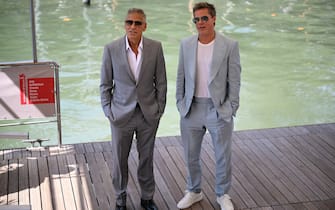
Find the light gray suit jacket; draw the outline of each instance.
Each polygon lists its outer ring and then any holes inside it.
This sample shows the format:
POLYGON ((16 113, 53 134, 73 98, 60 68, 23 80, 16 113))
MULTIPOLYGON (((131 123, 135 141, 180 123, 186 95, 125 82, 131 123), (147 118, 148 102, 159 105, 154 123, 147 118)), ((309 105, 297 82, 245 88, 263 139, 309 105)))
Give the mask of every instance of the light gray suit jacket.
POLYGON ((125 36, 105 46, 103 56, 101 71, 101 80, 100 87, 101 103, 105 116, 109 118, 111 122, 120 125, 126 123, 132 115, 138 102, 146 120, 159 120, 163 113, 165 108, 166 102, 167 83, 165 62, 161 43, 147 38, 143 37, 143 52, 142 56, 143 60, 139 76, 137 83, 130 68, 126 51, 126 40, 125 36))
MULTIPOLYGON (((208 85, 210 95, 218 113, 224 120, 229 121, 235 115, 239 105, 240 79, 241 70, 239 50, 238 42, 216 33, 213 55, 209 78, 208 85)), ((180 46, 178 70, 176 85, 176 99, 178 111, 183 118, 188 114, 191 106, 195 91, 196 81, 197 50, 198 42, 198 34, 190 37, 183 39, 180 46)))

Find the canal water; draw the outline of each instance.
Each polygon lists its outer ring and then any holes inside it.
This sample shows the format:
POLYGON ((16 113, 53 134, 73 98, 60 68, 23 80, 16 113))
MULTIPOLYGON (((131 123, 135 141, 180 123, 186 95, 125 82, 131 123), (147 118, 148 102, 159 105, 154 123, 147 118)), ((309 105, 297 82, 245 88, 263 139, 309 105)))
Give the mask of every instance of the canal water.
MULTIPOLYGON (((250 1, 240 0, 213 0, 209 2, 216 5, 217 12, 216 31, 239 41, 242 69, 241 104, 237 114, 235 128, 237 130, 278 127, 333 122, 335 122, 335 0, 310 0, 306 1, 288 0, 272 1, 266 0, 250 1)), ((180 39, 197 33, 193 24, 191 9, 194 1, 174 0, 158 1, 150 0, 91 0, 91 6, 86 6, 79 0, 35 0, 35 12, 38 60, 56 61, 60 66, 60 85, 62 132, 63 143, 67 144, 71 143, 95 141, 106 141, 110 139, 110 130, 108 122, 104 116, 100 105, 99 86, 100 69, 103 46, 124 34, 124 20, 127 9, 133 7, 143 8, 147 15, 148 26, 144 36, 162 41, 166 61, 168 81, 168 97, 166 110, 159 127, 158 136, 179 135, 179 117, 175 104, 175 82, 180 39)), ((30 18, 30 0, 0 0, 0 62, 33 60, 30 18)), ((9 131, 28 131, 31 138, 51 138, 51 144, 57 144, 57 128, 55 123, 7 127, 0 127, 0 132, 9 131)), ((0 148, 21 146, 16 140, 0 140, 0 148)), ((0 124, 8 122, 0 120, 0 124)))

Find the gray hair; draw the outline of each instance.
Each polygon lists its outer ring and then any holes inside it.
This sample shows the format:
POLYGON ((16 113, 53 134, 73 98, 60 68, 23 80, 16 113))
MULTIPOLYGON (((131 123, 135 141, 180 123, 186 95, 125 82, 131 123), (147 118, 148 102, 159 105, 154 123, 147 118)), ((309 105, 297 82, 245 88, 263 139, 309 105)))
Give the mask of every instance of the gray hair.
POLYGON ((137 8, 130 8, 127 13, 127 15, 134 13, 137 13, 142 15, 145 21, 146 21, 146 14, 145 14, 143 9, 137 8))

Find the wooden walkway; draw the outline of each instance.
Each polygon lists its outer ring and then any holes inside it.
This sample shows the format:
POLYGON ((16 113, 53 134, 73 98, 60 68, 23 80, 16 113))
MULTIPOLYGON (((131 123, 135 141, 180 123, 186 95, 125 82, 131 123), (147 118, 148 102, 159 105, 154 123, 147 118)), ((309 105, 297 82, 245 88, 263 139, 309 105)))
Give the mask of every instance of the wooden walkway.
MULTIPOLYGON (((326 124, 242 131, 233 132, 233 184, 230 194, 237 209, 260 209, 264 210, 295 209, 308 209, 335 210, 335 123, 326 124)), ((6 205, 31 205, 33 210, 65 209, 70 210, 100 210, 114 209, 115 202, 111 180, 112 156, 110 142, 100 142, 69 145, 65 145, 61 148, 55 147, 49 147, 42 150, 28 151, 24 149, 0 150, 0 207, 6 205)), ((179 136, 172 137, 159 137, 156 142, 154 163, 156 182, 156 191, 154 199, 161 210, 172 209, 177 209, 176 204, 182 197, 185 186, 185 166, 183 160, 181 141, 179 136)), ((209 136, 206 136, 202 151, 203 179, 203 191, 206 198, 189 209, 196 210, 201 209, 206 210, 219 209, 214 192, 214 176, 215 168, 213 158, 213 150, 209 136)), ((137 154, 135 148, 131 153, 129 161, 128 205, 129 209, 140 209, 140 202, 139 186, 136 178, 137 154)))

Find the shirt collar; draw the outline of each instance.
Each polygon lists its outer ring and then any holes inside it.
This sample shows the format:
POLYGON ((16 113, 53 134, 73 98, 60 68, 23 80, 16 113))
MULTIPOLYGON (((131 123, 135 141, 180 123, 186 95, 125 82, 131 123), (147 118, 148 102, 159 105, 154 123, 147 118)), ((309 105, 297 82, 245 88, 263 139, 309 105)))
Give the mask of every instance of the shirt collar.
MULTIPOLYGON (((126 50, 131 49, 129 44, 127 36, 125 36, 126 42, 126 50)), ((138 48, 142 50, 143 48, 143 37, 141 37, 140 43, 138 48)))

